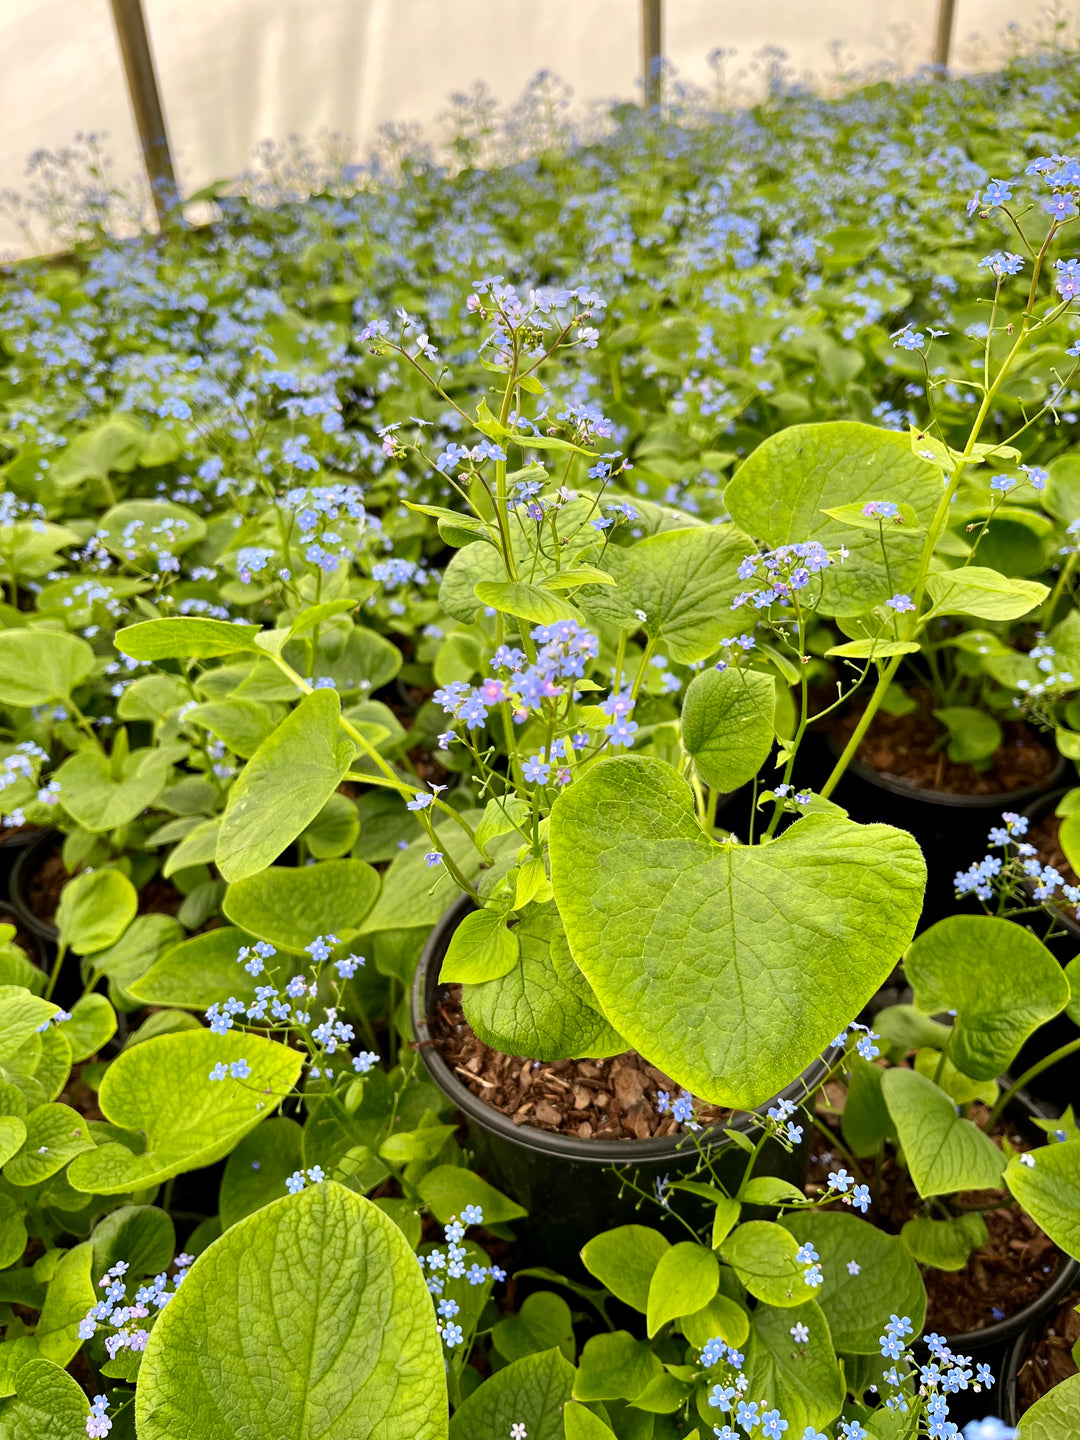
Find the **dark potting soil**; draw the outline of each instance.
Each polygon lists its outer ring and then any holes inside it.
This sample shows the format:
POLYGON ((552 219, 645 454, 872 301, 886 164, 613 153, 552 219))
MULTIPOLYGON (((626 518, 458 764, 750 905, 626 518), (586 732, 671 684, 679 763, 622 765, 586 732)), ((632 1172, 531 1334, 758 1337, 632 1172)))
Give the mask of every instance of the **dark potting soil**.
POLYGON ((138 913, 143 914, 163 914, 175 916, 183 905, 184 897, 169 880, 155 875, 139 892, 138 903, 138 913))
MULTIPOLYGON (((989 1234, 988 1243, 970 1256, 963 1270, 952 1272, 921 1266, 928 1302, 926 1330, 953 1335, 983 1329, 1015 1315, 1038 1298, 1050 1284, 1065 1257, 1031 1218, 1012 1204, 983 1213, 989 1234)), ((908 1220, 923 1213, 925 1208, 906 1171, 898 1165, 894 1152, 887 1150, 873 1205, 866 1217, 886 1232, 898 1234, 908 1220)), ((814 1199, 826 1189, 828 1173, 842 1166, 850 1170, 852 1161, 839 1151, 830 1150, 819 1132, 814 1138, 805 1193, 814 1199)), ((1030 1150, 1031 1145, 1009 1121, 998 1121, 988 1134, 998 1143, 1005 1137, 1017 1152, 1030 1150)), ((957 1198, 961 1206, 990 1206, 1011 1199, 1004 1190, 961 1193, 957 1198)), ((868 1182, 875 1194, 874 1163, 869 1159, 859 1162, 859 1180, 868 1182)), ((978 1124, 984 1124, 989 1110, 977 1103, 970 1110, 978 1124)), ((837 1110, 819 1111, 819 1117, 835 1129, 837 1110)), ((830 1085, 829 1100, 839 1099, 830 1085)))
POLYGON ((30 911, 40 919, 50 924, 54 923, 61 893, 70 876, 63 862, 61 844, 57 843, 47 851, 40 863, 29 875, 26 882, 27 904, 30 911))
MULTIPOLYGON (((1080 884, 1080 880, 1064 853, 1059 840, 1060 819, 1051 812, 1037 823, 1024 838, 1035 847, 1040 860, 1058 870, 1068 884, 1080 884)), ((1078 906, 1066 906, 1063 911, 1074 919, 1078 917, 1078 906)))
POLYGON ((1018 1371, 1017 1380, 1017 1409, 1020 1416, 1053 1387, 1077 1373, 1078 1369, 1072 1354, 1073 1348, 1080 1339, 1080 1290, 1071 1293, 1057 1310, 1053 1312, 1018 1371))
MULTIPOLYGON (((976 796, 1006 793, 1046 783, 1055 769, 1056 756, 1024 721, 1007 721, 1002 726, 1004 741, 987 769, 978 772, 972 765, 951 762, 946 754, 945 733, 932 714, 933 700, 927 691, 917 690, 910 692, 920 708, 904 716, 893 716, 879 711, 857 751, 857 758, 874 770, 894 776, 914 788, 945 793, 976 796)), ((835 721, 834 732, 841 743, 847 743, 861 715, 861 708, 853 708, 835 721)))
MULTIPOLYGON (((486 1046, 473 1032, 461 1009, 461 985, 450 985, 448 997, 430 1020, 438 1052, 472 1094, 511 1118, 515 1124, 586 1139, 642 1140, 681 1133, 674 1118, 657 1110, 657 1094, 664 1090, 674 1099, 681 1089, 668 1077, 633 1051, 605 1059, 547 1062, 505 1055, 486 1046)), ((728 1119, 731 1111, 695 1101, 696 1118, 706 1126, 728 1119)))

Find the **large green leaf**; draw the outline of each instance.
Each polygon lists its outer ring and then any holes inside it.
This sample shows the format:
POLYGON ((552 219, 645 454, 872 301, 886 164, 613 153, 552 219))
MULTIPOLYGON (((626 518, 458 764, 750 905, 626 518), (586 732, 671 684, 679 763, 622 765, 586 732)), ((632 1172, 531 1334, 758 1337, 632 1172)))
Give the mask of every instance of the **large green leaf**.
POLYGON ((93 833, 100 833, 127 824, 158 798, 165 786, 170 766, 168 756, 161 751, 139 750, 127 755, 118 776, 108 757, 98 750, 85 749, 69 757, 58 769, 56 777, 61 787, 61 803, 65 811, 85 829, 93 833))
POLYGON ((355 745, 339 728, 340 701, 334 691, 322 688, 309 694, 257 749, 231 788, 217 845, 216 864, 223 877, 232 883, 261 872, 314 820, 342 780, 355 754, 355 745))
POLYGON ((0 1429, 6 1440, 86 1440, 87 1398, 80 1386, 61 1366, 45 1359, 33 1359, 23 1364, 15 1378, 15 1397, 0 1404, 0 1429))
POLYGON ((582 1262, 587 1270, 620 1300, 645 1314, 648 1308, 651 1281, 661 1259, 671 1248, 670 1242, 654 1228, 638 1225, 624 1225, 600 1233, 587 1243, 581 1253, 582 1262))
POLYGON ((675 770, 655 758, 629 757, 604 760, 560 795, 550 821, 551 876, 573 957, 591 985, 611 1025, 653 1063, 699 1097, 743 1109, 760 1103, 795 1078, 862 1007, 891 970, 913 932, 921 907, 926 867, 913 837, 884 825, 861 826, 827 814, 806 816, 771 843, 754 847, 712 843, 696 821, 692 792, 675 770))
POLYGON ((463 985, 462 1004, 467 1019, 484 1043, 505 1054, 524 1055, 544 1061, 619 1054, 629 1046, 606 1020, 587 980, 573 960, 555 902, 528 905, 514 931, 519 956, 510 971, 499 978, 463 985))
POLYGON ((373 1204, 330 1181, 266 1206, 232 1226, 198 1258, 180 1290, 155 1325, 141 1367, 136 1404, 138 1440, 268 1440, 442 1440, 448 1435, 444 1369, 432 1303, 414 1255, 397 1226, 373 1204))
POLYGON ((1026 1411, 1022 1417, 1018 1433, 1019 1440, 1062 1440, 1080 1434, 1080 1375, 1073 1375, 1058 1384, 1026 1411))
POLYGON ((1071 1140, 1038 1149, 1027 1156, 1028 1164, 1019 1155, 1011 1158, 1005 1171, 1005 1180, 1011 1192, 1031 1216, 1054 1242, 1075 1259, 1080 1258, 1080 1140, 1071 1140))
POLYGON ((138 895, 130 880, 120 870, 106 869, 86 872, 73 878, 64 886, 56 914, 56 922, 61 943, 81 955, 92 955, 109 948, 117 942, 135 915, 138 907, 138 895))
POLYGON ((737 566, 754 545, 731 524, 670 530, 652 535, 625 549, 609 548, 603 563, 619 583, 617 587, 589 586, 575 601, 591 617, 617 624, 623 629, 644 630, 664 653, 683 664, 707 658, 732 629, 731 605, 744 586, 737 576, 737 566))
POLYGON ((101 1276, 120 1260, 128 1265, 131 1277, 155 1274, 169 1267, 176 1252, 175 1226, 168 1212, 156 1206, 146 1205, 127 1205, 111 1212, 94 1229, 92 1239, 94 1250, 94 1274, 101 1276))
POLYGON ((509 1437, 511 1424, 523 1423, 529 1440, 564 1440, 562 1411, 570 1399, 575 1371, 558 1348, 523 1357, 497 1371, 465 1400, 456 1411, 450 1425, 450 1440, 489 1440, 493 1437, 509 1437))
POLYGON ((803 1304, 810 1292, 804 1277, 804 1270, 797 1258, 798 1244, 789 1232, 775 1222, 752 1220, 737 1226, 722 1245, 722 1254, 750 1294, 767 1305, 788 1309, 803 1304))
POLYGON ((921 526, 928 526, 943 494, 941 471, 912 453, 909 436, 850 421, 788 426, 763 441, 740 468, 724 492, 725 503, 736 524, 770 546, 814 540, 835 551, 843 544, 849 548, 848 558, 825 573, 822 610, 841 615, 866 613, 893 593, 912 589, 925 540, 924 534, 891 526, 886 533, 889 561, 886 569, 878 533, 851 526, 822 513, 829 509, 872 500, 889 500, 911 506, 921 526))
POLYGON ((220 1004, 231 996, 248 1001, 254 1000, 257 978, 249 975, 238 961, 239 949, 251 943, 252 937, 243 930, 226 926, 192 936, 166 951, 129 989, 129 995, 145 1004, 182 1007, 203 1010, 216 1003, 220 1004))
POLYGON ((683 747, 693 756, 697 771, 706 784, 720 791, 731 791, 755 777, 769 755, 774 737, 775 686, 771 677, 758 672, 731 668, 721 673, 712 668, 694 678, 687 689, 681 718, 683 747))
POLYGON ((954 1103, 935 1083, 913 1070, 898 1068, 885 1072, 881 1086, 913 1183, 922 1198, 965 1191, 999 1187, 1005 1162, 1000 1148, 972 1121, 957 1114, 954 1103))
POLYGON ((667 1322, 684 1315, 691 1315, 706 1306, 716 1293, 719 1283, 719 1264, 713 1251, 699 1244, 684 1241, 674 1245, 661 1255, 650 1283, 647 1311, 647 1327, 650 1338, 667 1322))
POLYGON ((938 614, 949 615, 956 614, 991 620, 1008 620, 1021 618, 1041 603, 1049 593, 1048 587, 1037 582, 1010 578, 986 567, 968 566, 961 569, 934 574, 929 577, 926 588, 938 614))
POLYGON ((49 1103, 32 1109, 25 1118, 26 1136, 20 1151, 13 1156, 4 1167, 4 1177, 10 1184, 22 1187, 36 1185, 59 1171, 74 1157, 95 1147, 85 1118, 67 1105, 49 1103))
POLYGON ((227 1154, 244 1135, 272 1113, 294 1086, 303 1063, 300 1053, 281 1043, 234 1031, 218 1037, 203 1029, 158 1036, 121 1053, 106 1071, 99 1092, 99 1105, 109 1123, 145 1136, 145 1151, 135 1155, 122 1142, 107 1142, 77 1157, 68 1168, 68 1179, 76 1189, 95 1194, 114 1194, 154 1185, 186 1170, 203 1167, 227 1154), (219 1061, 226 1064, 246 1058, 252 1071, 247 1079, 209 1080, 210 1071, 219 1061))
POLYGON ((261 627, 196 617, 147 621, 118 630, 115 639, 116 648, 124 654, 141 661, 154 661, 169 658, 206 658, 239 653, 260 653, 253 640, 261 631, 261 627))
POLYGON ((818 1212, 786 1215, 780 1222, 800 1244, 811 1242, 819 1253, 825 1281, 815 1297, 826 1317, 835 1347, 843 1353, 879 1355, 879 1338, 892 1313, 909 1316, 916 1335, 921 1333, 926 1311, 926 1291, 917 1265, 902 1240, 853 1215, 818 1212), (852 1261, 858 1268, 854 1274, 847 1268, 852 1261))
POLYGON ((85 640, 61 631, 48 631, 19 628, 0 631, 0 703, 20 707, 29 707, 66 697, 90 674, 94 663, 94 651, 85 640))
POLYGON ((357 933, 371 909, 379 890, 379 875, 366 862, 343 858, 298 868, 272 867, 230 885, 224 897, 223 911, 236 925, 283 950, 299 954, 319 935, 334 934, 344 940, 357 933))
POLYGON ((958 1014, 948 1054, 962 1072, 978 1080, 994 1079, 1010 1066, 1025 1041, 1038 1027, 1065 1008, 1070 997, 1070 986, 1055 957, 1029 930, 1007 920, 984 916, 949 916, 918 936, 905 955, 905 971, 914 988, 916 1005, 928 1015, 951 1010, 958 1014))
POLYGON ((77 1327, 97 1300, 92 1279, 93 1246, 87 1241, 62 1254, 52 1273, 34 1332, 7 1339, 0 1347, 0 1397, 15 1393, 19 1371, 28 1361, 43 1359, 66 1367, 81 1345, 77 1327))
POLYGON ((0 991, 0 1063, 14 1057, 31 1037, 57 1013, 58 1006, 20 986, 1 986, 0 991))
POLYGON ((750 1383, 748 1394, 768 1397, 768 1406, 778 1408, 790 1426, 789 1433, 800 1436, 807 1427, 819 1428, 830 1424, 839 1415, 844 1397, 844 1387, 836 1361, 830 1329, 821 1306, 811 1299, 794 1308, 778 1309, 764 1304, 753 1310, 745 1352, 745 1372, 750 1383), (801 1345, 793 1343, 791 1331, 799 1323, 809 1332, 809 1340, 801 1345))

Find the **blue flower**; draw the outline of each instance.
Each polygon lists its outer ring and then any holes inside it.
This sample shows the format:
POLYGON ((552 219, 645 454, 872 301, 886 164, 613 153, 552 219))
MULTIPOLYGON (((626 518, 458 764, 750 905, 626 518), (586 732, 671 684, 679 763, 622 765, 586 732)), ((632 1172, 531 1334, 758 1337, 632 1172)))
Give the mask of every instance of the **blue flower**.
POLYGON ((298 1170, 292 1173, 286 1180, 286 1187, 289 1193, 294 1194, 305 1188, 306 1181, 304 1171, 298 1170))
POLYGON ((857 1184, 854 1188, 851 1197, 851 1203, 853 1207, 859 1210, 865 1215, 871 1203, 871 1198, 869 1188, 866 1184, 857 1184))
POLYGON ((773 1409, 762 1415, 762 1432, 763 1440, 779 1440, 789 1427, 787 1422, 780 1417, 779 1409, 773 1409))
POLYGON ((243 1058, 231 1063, 229 1067, 229 1073, 233 1079, 245 1079, 249 1077, 251 1073, 251 1067, 246 1059, 243 1058))
POLYGON ((910 611, 914 611, 916 607, 911 597, 905 594, 896 593, 885 602, 887 606, 897 613, 902 613, 910 611))
POLYGON ((462 1209, 460 1218, 462 1223, 467 1226, 478 1225, 482 1225, 484 1219, 482 1207, 474 1204, 469 1204, 462 1209))
POLYGON ((449 1322, 443 1327, 442 1336, 443 1341, 450 1350, 463 1342, 464 1337, 462 1327, 454 1322, 449 1322))

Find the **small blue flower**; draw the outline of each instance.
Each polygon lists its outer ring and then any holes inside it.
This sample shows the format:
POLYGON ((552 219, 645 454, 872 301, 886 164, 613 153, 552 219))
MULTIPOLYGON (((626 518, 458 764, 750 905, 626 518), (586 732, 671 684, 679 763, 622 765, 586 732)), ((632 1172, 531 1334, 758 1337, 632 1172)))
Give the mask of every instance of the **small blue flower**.
POLYGON ((482 1207, 478 1205, 470 1204, 464 1207, 460 1215, 461 1222, 467 1226, 478 1225, 482 1225, 484 1217, 482 1207))

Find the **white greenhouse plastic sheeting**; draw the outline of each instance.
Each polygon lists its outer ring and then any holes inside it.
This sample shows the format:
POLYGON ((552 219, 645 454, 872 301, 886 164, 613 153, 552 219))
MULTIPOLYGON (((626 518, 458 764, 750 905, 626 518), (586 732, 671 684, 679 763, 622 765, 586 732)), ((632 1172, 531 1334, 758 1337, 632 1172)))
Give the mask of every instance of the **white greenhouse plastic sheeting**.
MULTIPOLYGON (((435 138, 450 94, 483 81, 501 103, 512 102, 541 68, 568 83, 579 105, 639 95, 641 0, 143 0, 178 176, 185 193, 248 169, 259 141, 338 131, 361 156, 385 123, 417 122, 435 138)), ((108 0, 0 0, 0 57, 4 63, 0 115, 0 191, 30 191, 26 162, 32 151, 68 146, 79 131, 102 135, 118 183, 131 188, 140 174, 139 153, 108 0)), ((759 7, 728 0, 665 0, 665 55, 683 79, 705 86, 715 82, 707 57, 719 47, 736 53, 724 60, 729 94, 749 98, 760 91, 765 65, 755 57, 768 45, 785 49, 790 76, 830 87, 839 71, 888 64, 908 72, 930 61, 938 0, 776 0, 759 7)), ((960 69, 994 66, 1015 44, 1006 27, 1018 23, 1026 33, 1049 33, 1049 9, 1035 0, 958 0, 953 59, 960 69)), ((0 216, 0 255, 50 248, 40 221, 28 237, 7 213, 0 216)), ((1069 0, 1056 7, 1074 32, 1080 3, 1069 0)))

